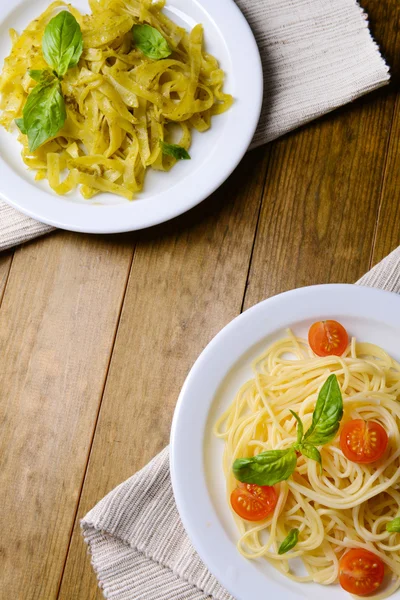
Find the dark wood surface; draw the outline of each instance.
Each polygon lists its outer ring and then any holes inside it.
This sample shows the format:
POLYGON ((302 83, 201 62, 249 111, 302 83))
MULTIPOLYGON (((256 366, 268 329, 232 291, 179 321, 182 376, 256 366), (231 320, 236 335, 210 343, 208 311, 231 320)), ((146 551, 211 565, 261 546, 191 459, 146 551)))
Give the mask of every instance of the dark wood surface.
POLYGON ((151 230, 119 236, 88 236, 59 232, 0 256, 0 533, 0 597, 16 600, 98 600, 102 598, 80 533, 79 519, 112 488, 135 472, 168 443, 171 420, 178 393, 193 362, 212 337, 240 311, 269 296, 294 287, 327 282, 353 282, 400 243, 400 104, 398 90, 400 67, 400 6, 397 0, 364 0, 374 35, 392 67, 392 84, 247 155, 231 178, 209 199, 182 217, 151 230))

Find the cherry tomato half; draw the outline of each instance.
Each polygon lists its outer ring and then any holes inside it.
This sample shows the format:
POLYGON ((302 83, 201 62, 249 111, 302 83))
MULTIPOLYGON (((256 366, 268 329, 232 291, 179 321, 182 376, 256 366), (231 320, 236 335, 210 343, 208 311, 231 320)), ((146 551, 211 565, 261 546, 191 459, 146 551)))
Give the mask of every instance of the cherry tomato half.
POLYGON ((357 419, 348 422, 343 426, 340 437, 340 445, 343 453, 351 462, 367 464, 374 462, 380 459, 385 452, 388 444, 388 436, 384 428, 378 423, 374 421, 365 421, 361 419, 357 419))
POLYGON ((359 548, 353 548, 343 555, 339 564, 339 581, 342 588, 346 591, 350 593, 362 596, 376 591, 383 581, 384 573, 384 564, 381 559, 371 552, 367 550, 359 548))
POLYGON ((277 503, 277 494, 273 486, 260 486, 252 484, 246 484, 238 482, 238 487, 234 489, 231 495, 231 504, 234 511, 242 518, 249 521, 259 521, 265 519, 274 510, 277 503))
POLYGON ((311 348, 317 356, 325 356, 334 355, 339 356, 343 354, 348 345, 349 338, 346 330, 341 324, 333 320, 315 322, 311 327, 308 334, 308 340, 311 348))

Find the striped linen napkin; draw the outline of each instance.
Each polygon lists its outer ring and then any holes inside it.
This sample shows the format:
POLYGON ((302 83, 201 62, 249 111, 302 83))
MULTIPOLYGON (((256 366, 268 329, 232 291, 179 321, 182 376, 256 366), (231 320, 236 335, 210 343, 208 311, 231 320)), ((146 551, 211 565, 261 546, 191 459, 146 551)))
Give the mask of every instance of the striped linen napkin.
MULTIPOLYGON (((265 89, 264 102, 260 123, 252 143, 252 148, 268 142, 336 108, 388 83, 389 70, 369 32, 367 17, 355 0, 235 0, 251 25, 258 43, 263 63, 265 89)), ((52 227, 39 223, 8 206, 0 198, 0 250, 16 245, 51 231, 52 227)))
MULTIPOLYGON (((169 452, 167 447, 139 472, 112 491, 85 516, 81 523, 84 537, 89 546, 92 557, 92 563, 105 597, 111 600, 220 600, 234 600, 208 570, 189 541, 179 516, 172 491, 169 468, 169 452)), ((400 246, 359 280, 358 284, 400 293, 400 246)))

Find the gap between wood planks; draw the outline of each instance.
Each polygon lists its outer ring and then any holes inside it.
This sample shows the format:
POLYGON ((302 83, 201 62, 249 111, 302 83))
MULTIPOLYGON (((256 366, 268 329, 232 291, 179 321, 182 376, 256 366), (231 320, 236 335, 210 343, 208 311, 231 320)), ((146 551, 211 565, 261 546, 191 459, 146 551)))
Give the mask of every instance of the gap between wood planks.
POLYGON ((1 310, 2 303, 7 285, 13 261, 14 251, 9 251, 4 253, 0 258, 0 308, 1 310))

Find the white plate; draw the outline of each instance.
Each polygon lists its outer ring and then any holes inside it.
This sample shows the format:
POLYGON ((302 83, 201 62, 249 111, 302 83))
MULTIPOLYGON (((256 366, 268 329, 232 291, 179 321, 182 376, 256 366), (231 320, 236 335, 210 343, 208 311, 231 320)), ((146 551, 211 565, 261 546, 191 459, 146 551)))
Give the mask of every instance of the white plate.
POLYGON ((171 436, 171 477, 178 509, 187 532, 199 555, 214 575, 236 600, 252 600, 266 598, 279 598, 279 600, 320 599, 322 593, 325 600, 344 600, 347 596, 339 586, 321 586, 313 583, 298 584, 284 577, 264 560, 247 561, 236 549, 238 533, 226 501, 224 477, 222 467, 223 441, 212 436, 212 428, 217 418, 231 403, 240 385, 252 377, 251 362, 264 348, 284 335, 286 327, 290 327, 299 335, 306 336, 309 327, 315 321, 327 318, 337 319, 357 338, 380 345, 394 357, 400 360, 400 296, 389 292, 353 285, 322 285, 299 289, 281 294, 258 304, 235 319, 212 340, 195 363, 182 389, 175 412, 171 436))
MULTIPOLYGON (((194 207, 219 187, 237 166, 250 144, 258 122, 262 100, 262 69, 258 48, 249 26, 233 0, 168 0, 165 13, 176 22, 190 30, 196 23, 204 24, 206 49, 217 57, 226 74, 226 90, 235 97, 234 106, 225 114, 215 117, 210 130, 202 134, 195 132, 190 153, 193 160, 180 162, 168 173, 149 172, 144 190, 133 203, 108 193, 99 195, 91 201, 83 200, 77 192, 61 197, 54 194, 46 182, 34 182, 34 173, 27 170, 20 156, 20 144, 0 126, 0 197, 22 212, 41 221, 64 229, 94 233, 113 233, 140 229, 166 221, 194 207)), ((20 31, 50 4, 50 0, 19 0, 12 2, 0 1, 0 64, 9 53, 11 46, 8 30, 12 27, 20 31)), ((72 4, 83 12, 89 12, 87 0, 72 0, 72 4)))

